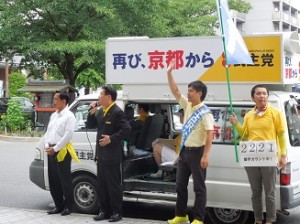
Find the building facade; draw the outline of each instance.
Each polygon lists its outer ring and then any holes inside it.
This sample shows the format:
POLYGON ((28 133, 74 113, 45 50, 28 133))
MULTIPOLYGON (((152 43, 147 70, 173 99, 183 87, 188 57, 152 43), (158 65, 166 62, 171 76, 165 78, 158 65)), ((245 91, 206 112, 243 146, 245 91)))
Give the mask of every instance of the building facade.
POLYGON ((247 14, 235 12, 232 12, 232 16, 237 27, 242 35, 250 35, 254 33, 282 32, 296 31, 298 34, 300 31, 300 0, 246 0, 253 6, 247 14))

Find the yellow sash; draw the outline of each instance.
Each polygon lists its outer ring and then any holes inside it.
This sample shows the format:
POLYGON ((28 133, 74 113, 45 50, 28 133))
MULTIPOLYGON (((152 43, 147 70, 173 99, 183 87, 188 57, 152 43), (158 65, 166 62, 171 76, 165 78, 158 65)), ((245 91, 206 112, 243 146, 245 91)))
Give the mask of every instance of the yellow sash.
POLYGON ((73 159, 77 162, 79 162, 79 160, 73 146, 71 142, 70 142, 58 152, 57 157, 57 161, 59 162, 63 161, 67 153, 67 150, 70 154, 72 159, 73 159))

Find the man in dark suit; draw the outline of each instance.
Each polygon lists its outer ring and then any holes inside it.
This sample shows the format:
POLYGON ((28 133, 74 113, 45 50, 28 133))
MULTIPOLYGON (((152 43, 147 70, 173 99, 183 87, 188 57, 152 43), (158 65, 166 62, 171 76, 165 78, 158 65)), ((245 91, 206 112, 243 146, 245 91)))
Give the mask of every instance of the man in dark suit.
POLYGON ((96 152, 97 164, 98 193, 100 205, 100 210, 98 215, 94 217, 95 222, 105 219, 110 214, 109 222, 115 222, 122 219, 122 206, 123 196, 121 174, 121 162, 123 146, 123 140, 128 138, 130 133, 130 126, 122 109, 117 106, 115 102, 117 97, 117 91, 111 87, 107 86, 103 86, 100 91, 99 100, 100 110, 96 114, 96 104, 91 104, 92 108, 89 112, 87 123, 87 128, 93 128, 97 127, 96 152))

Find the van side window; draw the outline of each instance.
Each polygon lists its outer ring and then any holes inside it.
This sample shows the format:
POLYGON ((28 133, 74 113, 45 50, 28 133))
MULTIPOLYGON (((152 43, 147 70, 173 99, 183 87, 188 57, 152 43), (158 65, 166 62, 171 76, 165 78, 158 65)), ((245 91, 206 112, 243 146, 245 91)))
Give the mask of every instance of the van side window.
POLYGON ((72 109, 76 119, 76 122, 75 131, 85 131, 86 129, 86 124, 88 112, 88 110, 90 107, 91 102, 89 101, 83 101, 81 102, 75 106, 76 107, 72 109))
POLYGON ((300 146, 300 112, 297 108, 297 105, 295 101, 293 99, 285 104, 285 110, 289 136, 290 144, 293 146, 300 146))
MULTIPOLYGON (((214 126, 214 134, 213 143, 233 143, 233 130, 232 126, 229 121, 228 118, 230 114, 230 109, 228 105, 220 106, 214 106, 208 105, 211 110, 212 114, 214 118, 215 125, 214 126)), ((173 126, 175 132, 180 132, 182 128, 182 125, 179 120, 178 112, 181 107, 177 104, 173 104, 171 108, 172 108, 173 121, 172 128, 173 126)), ((245 114, 253 108, 250 106, 234 106, 234 112, 236 115, 240 123, 243 124, 245 114)), ((239 139, 242 137, 237 135, 239 134, 236 131, 236 138, 239 139)))
MULTIPOLYGON (((230 114, 230 110, 229 106, 217 106, 219 107, 210 106, 214 119, 215 123, 214 128, 214 136, 213 143, 233 143, 233 130, 232 126, 229 121, 228 118, 230 114)), ((232 108, 234 108, 234 112, 236 115, 240 123, 243 124, 243 119, 246 113, 251 110, 251 107, 248 107, 239 106, 235 107, 232 108)), ((242 137, 237 135, 239 134, 236 131, 236 138, 239 139, 242 137)))
POLYGON ((229 141, 231 140, 231 125, 226 121, 228 121, 228 117, 226 116, 227 112, 227 108, 225 107, 210 107, 212 114, 214 118, 215 125, 214 126, 214 136, 213 141, 214 143, 218 142, 219 143, 229 141))
POLYGON ((173 121, 172 127, 174 128, 175 132, 181 132, 182 128, 182 124, 180 122, 180 118, 178 113, 181 108, 182 107, 178 104, 173 104, 175 105, 171 105, 172 115, 172 123, 173 121))

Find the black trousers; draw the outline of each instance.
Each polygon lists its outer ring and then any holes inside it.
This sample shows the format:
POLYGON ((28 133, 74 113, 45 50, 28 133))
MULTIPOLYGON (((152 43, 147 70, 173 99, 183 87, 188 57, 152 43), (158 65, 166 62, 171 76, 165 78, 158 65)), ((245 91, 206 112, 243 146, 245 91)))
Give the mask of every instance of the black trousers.
POLYGON ((183 149, 180 154, 178 163, 177 167, 176 180, 176 189, 177 195, 176 208, 175 212, 176 216, 186 216, 187 212, 188 191, 187 188, 189 181, 190 174, 192 175, 193 181, 193 186, 195 194, 194 209, 193 207, 194 218, 204 222, 206 203, 206 188, 205 184, 206 174, 206 169, 201 169, 200 162, 204 151, 204 147, 199 148, 191 150, 183 149))
POLYGON ((57 208, 67 208, 72 209, 74 200, 73 193, 72 179, 71 170, 71 159, 72 159, 69 153, 67 153, 63 161, 59 162, 58 162, 56 157, 58 153, 56 153, 52 156, 48 156, 48 172, 49 176, 50 192, 52 197, 57 208))
POLYGON ((121 175, 121 164, 103 164, 98 159, 97 164, 97 173, 98 193, 100 206, 100 210, 106 213, 111 215, 116 213, 122 215, 123 201, 123 195, 121 175))

